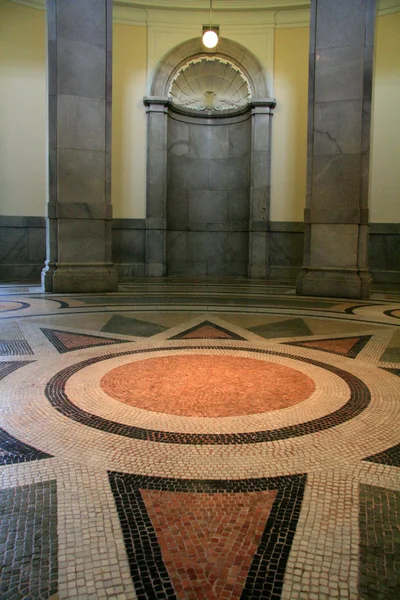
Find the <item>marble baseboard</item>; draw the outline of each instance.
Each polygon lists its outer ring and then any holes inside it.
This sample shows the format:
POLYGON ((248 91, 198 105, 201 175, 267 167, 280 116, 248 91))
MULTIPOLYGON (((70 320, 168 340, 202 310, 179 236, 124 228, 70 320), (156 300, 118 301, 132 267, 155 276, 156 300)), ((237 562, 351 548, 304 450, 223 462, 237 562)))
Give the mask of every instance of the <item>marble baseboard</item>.
POLYGON ((39 264, 0 264, 0 281, 6 282, 21 281, 27 281, 32 282, 39 283, 41 278, 41 272, 44 265, 44 261, 39 264))
POLYGON ((114 264, 135 265, 144 265, 146 258, 146 232, 145 219, 116 219, 113 221, 112 238, 112 260, 114 264))
POLYGON ((373 282, 381 283, 396 284, 400 284, 400 267, 397 271, 383 270, 379 270, 371 269, 370 271, 372 278, 373 282))
POLYGON ((270 263, 269 270, 269 275, 268 279, 275 281, 290 282, 294 282, 301 273, 301 266, 293 267, 295 266, 285 266, 271 265, 270 263))
POLYGON ((381 277, 388 277, 387 282, 391 282, 395 273, 400 273, 400 224, 393 223, 389 224, 378 223, 380 224, 370 224, 369 247, 369 262, 370 268, 375 280, 383 282, 385 280, 381 277))
POLYGON ((114 267, 118 274, 119 279, 124 278, 145 277, 145 263, 120 263, 114 262, 114 267))
POLYGON ((36 281, 40 280, 40 275, 45 259, 45 238, 46 234, 44 217, 6 216, 0 216, 0 280, 6 281, 17 280, 36 281))

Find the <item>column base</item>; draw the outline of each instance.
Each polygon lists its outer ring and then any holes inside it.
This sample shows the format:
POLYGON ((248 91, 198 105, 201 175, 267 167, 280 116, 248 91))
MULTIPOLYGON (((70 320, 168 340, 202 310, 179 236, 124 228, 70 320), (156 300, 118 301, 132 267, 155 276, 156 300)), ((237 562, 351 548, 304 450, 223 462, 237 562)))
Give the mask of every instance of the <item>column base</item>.
POLYGON ((268 277, 268 269, 266 265, 253 264, 249 264, 248 269, 248 278, 253 279, 267 279, 268 277))
POLYGON ((305 268, 298 278, 296 285, 296 293, 299 295, 328 297, 347 298, 366 299, 370 297, 372 283, 372 279, 368 270, 358 271, 350 271, 318 269, 314 269, 310 270, 305 268))
POLYGON ((161 277, 165 275, 166 275, 166 265, 163 263, 148 263, 145 268, 145 272, 147 277, 161 277))
POLYGON ((118 279, 117 272, 111 264, 62 264, 58 263, 55 269, 44 268, 42 272, 42 287, 45 292, 60 293, 96 293, 117 291, 118 287, 118 279))

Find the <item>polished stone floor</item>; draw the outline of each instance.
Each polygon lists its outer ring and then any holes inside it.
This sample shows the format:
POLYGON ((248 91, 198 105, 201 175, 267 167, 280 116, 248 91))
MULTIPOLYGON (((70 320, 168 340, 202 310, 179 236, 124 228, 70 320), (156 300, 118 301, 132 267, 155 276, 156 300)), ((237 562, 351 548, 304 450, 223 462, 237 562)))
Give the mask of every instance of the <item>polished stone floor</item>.
POLYGON ((95 295, 44 295, 38 286, 2 284, 0 295, 0 599, 11 599, 170 599, 188 600, 285 599, 400 599, 400 288, 377 287, 370 301, 296 297, 292 285, 241 280, 142 280, 121 283, 119 293, 95 295))

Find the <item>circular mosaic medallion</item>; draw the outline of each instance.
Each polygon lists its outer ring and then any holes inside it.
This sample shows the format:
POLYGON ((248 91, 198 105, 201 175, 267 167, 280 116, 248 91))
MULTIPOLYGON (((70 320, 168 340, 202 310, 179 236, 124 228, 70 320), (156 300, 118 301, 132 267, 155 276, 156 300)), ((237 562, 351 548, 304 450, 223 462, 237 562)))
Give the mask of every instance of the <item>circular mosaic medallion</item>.
MULTIPOLYGON (((67 384, 70 378, 84 369, 111 359, 130 356, 146 358, 149 353, 156 356, 149 357, 157 366, 164 357, 157 358, 158 353, 169 353, 165 347, 124 352, 91 358, 64 369, 53 376, 46 387, 46 395, 53 407, 66 416, 86 426, 129 438, 174 444, 207 444, 226 445, 247 444, 277 441, 311 434, 335 427, 360 414, 370 403, 370 394, 367 386, 356 376, 340 368, 312 359, 269 350, 262 350, 249 347, 224 347, 225 352, 248 354, 249 365, 259 361, 264 369, 269 357, 297 361, 299 365, 303 363, 319 368, 341 379, 349 391, 349 397, 345 403, 331 412, 322 416, 291 425, 269 429, 261 429, 232 433, 215 433, 208 430, 200 433, 195 433, 186 431, 150 429, 146 427, 123 423, 88 412, 76 404, 67 394, 67 384)), ((217 362, 221 358, 210 348, 199 347, 175 346, 169 350, 175 353, 181 351, 182 365, 192 354, 197 349, 217 362)), ((302 380, 307 381, 308 388, 305 397, 309 396, 312 391, 313 382, 297 371, 284 366, 278 370, 276 363, 273 368, 281 375, 291 375, 291 379, 296 385, 302 380)), ((123 366, 112 370, 110 378, 103 377, 103 388, 118 390, 117 379, 125 369, 132 370, 132 366, 130 362, 123 366)), ((284 392, 289 396, 286 383, 281 382, 280 392, 283 396, 284 392)), ((241 356, 233 356, 226 363, 232 369, 232 360, 236 358, 241 362, 241 356)), ((154 409, 157 398, 157 389, 151 399, 151 405, 154 409)), ((174 392, 169 398, 170 405, 176 397, 174 392)), ((122 387, 127 389, 126 380, 122 387)), ((291 400, 295 395, 290 395, 291 400)))
POLYGON ((101 387, 105 393, 126 404, 150 411, 190 417, 228 417, 254 414, 277 410, 295 405, 307 399, 315 391, 315 385, 310 377, 294 369, 271 362, 237 356, 193 355, 186 355, 151 358, 138 362, 132 362, 113 369, 102 378, 101 387))

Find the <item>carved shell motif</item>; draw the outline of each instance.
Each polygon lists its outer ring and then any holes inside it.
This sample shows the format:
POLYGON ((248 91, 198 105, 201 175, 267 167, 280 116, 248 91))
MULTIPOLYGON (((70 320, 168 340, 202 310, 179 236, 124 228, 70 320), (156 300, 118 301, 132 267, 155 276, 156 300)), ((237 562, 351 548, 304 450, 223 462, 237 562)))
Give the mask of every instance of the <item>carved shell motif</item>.
POLYGON ((175 105, 200 111, 209 110, 219 111, 240 108, 247 105, 251 97, 250 85, 246 77, 237 66, 224 59, 217 57, 201 57, 188 62, 175 74, 169 89, 169 95, 175 105))

